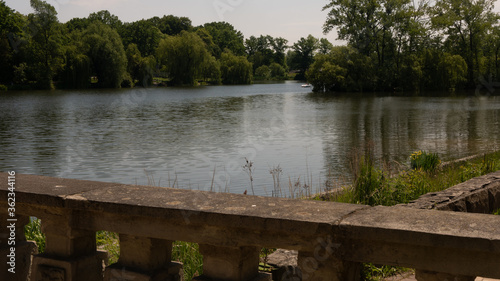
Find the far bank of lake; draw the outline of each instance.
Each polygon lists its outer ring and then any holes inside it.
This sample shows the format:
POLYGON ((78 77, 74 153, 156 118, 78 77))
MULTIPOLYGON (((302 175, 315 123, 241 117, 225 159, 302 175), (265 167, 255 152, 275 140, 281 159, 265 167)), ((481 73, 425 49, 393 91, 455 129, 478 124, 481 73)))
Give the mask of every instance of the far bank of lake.
POLYGON ((289 180, 293 183, 300 179, 301 185, 313 183, 313 189, 325 181, 329 173, 335 178, 346 178, 348 174, 351 150, 371 141, 375 144, 376 157, 405 164, 414 150, 423 150, 438 153, 444 161, 499 149, 500 141, 500 96, 460 96, 452 97, 436 95, 415 96, 367 95, 348 94, 339 96, 313 94, 298 83, 290 81, 285 83, 188 88, 160 88, 140 89, 36 92, 10 92, 0 95, 0 169, 22 173, 133 184, 147 184, 149 178, 159 185, 186 188, 242 193, 246 190, 251 194, 249 175, 244 170, 245 158, 253 162, 253 182, 256 194, 271 196, 274 184, 270 170, 280 166, 280 185, 288 191, 289 180))

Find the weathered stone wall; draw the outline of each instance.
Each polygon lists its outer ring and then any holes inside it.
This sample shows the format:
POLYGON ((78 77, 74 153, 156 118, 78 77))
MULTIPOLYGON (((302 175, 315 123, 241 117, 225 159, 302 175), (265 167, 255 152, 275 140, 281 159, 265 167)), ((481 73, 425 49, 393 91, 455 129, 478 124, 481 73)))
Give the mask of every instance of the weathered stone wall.
MULTIPOLYGON (((172 241, 198 242, 204 258, 203 275, 194 280, 246 281, 269 280, 271 275, 259 272, 259 249, 264 248, 280 248, 297 251, 299 271, 292 272, 288 280, 358 281, 361 264, 365 262, 415 268, 419 273, 419 281, 435 280, 436 276, 445 276, 450 280, 472 280, 476 275, 500 279, 500 267, 495 261, 500 260, 500 216, 431 210, 427 208, 379 207, 304 200, 295 200, 215 193, 145 186, 136 186, 16 174, 16 215, 19 219, 15 231, 16 249, 19 275, 1 275, 8 271, 6 262, 0 263, 1 280, 24 280, 30 273, 29 262, 34 251, 26 243, 22 230, 30 215, 42 219, 42 230, 47 237, 45 253, 34 256, 31 268, 31 280, 85 281, 116 280, 138 281, 143 280, 183 280, 181 265, 171 261, 172 241), (105 267, 106 255, 96 248, 95 234, 99 229, 119 233, 122 250, 117 263, 105 267)), ((460 189, 453 197, 447 196, 451 203, 464 197, 466 210, 478 210, 484 194, 491 200, 486 206, 490 210, 496 206, 499 174, 495 173, 477 181, 483 188, 460 189)), ((6 223, 8 215, 8 188, 3 183, 0 188, 0 224, 6 223)), ((8 239, 12 232, 3 226, 0 230, 0 258, 5 258, 10 250, 8 239)), ((7 174, 0 172, 0 182, 7 183, 7 174)), ((433 203, 438 207, 445 202, 441 200, 433 203)))

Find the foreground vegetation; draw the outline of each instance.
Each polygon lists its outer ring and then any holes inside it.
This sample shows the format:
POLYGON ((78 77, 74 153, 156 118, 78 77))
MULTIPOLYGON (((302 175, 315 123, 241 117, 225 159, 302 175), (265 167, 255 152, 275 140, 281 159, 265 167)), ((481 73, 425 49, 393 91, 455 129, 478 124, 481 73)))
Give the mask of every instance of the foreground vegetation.
MULTIPOLYGON (((500 170, 500 151, 479 156, 467 161, 452 162, 442 166, 437 154, 418 151, 410 156, 408 168, 394 175, 394 171, 388 168, 391 165, 386 165, 382 168, 376 167, 371 147, 366 147, 365 153, 355 152, 352 158, 352 166, 353 180, 352 185, 344 188, 342 192, 326 196, 318 196, 314 199, 375 206, 379 205, 390 206, 408 203, 427 193, 441 191, 476 177, 500 170)), ((379 280, 411 270, 410 269, 388 266, 384 266, 369 264, 363 264, 363 280, 379 280)), ((500 213, 499 209, 496 214, 500 213)))
MULTIPOLYGON (((500 169, 500 151, 483 155, 465 162, 458 162, 441 166, 441 162, 436 154, 419 151, 410 156, 408 168, 394 175, 394 171, 386 168, 378 168, 375 163, 371 148, 367 147, 364 153, 359 152, 353 153, 352 162, 353 182, 351 186, 344 188, 343 192, 328 196, 318 196, 313 199, 359 204, 390 206, 403 203, 407 203, 427 193, 440 191, 465 181, 500 169)), ((203 259, 201 255, 197 244, 177 241, 173 245, 172 260, 183 262, 185 279, 189 280, 194 276, 201 275, 203 259)), ((109 262, 114 263, 118 261, 120 251, 118 234, 100 230, 96 235, 96 239, 99 249, 106 250, 109 254, 109 262)), ((377 280, 400 273, 409 269, 399 268, 369 264, 363 264, 363 280, 377 280)), ((45 237, 41 231, 40 220, 34 219, 24 228, 27 239, 36 242, 41 253, 45 250, 45 237)), ((261 255, 263 263, 261 265, 261 270, 269 270, 265 263, 267 255, 272 253, 273 249, 263 249, 261 255)), ((277 172, 279 167, 272 169, 277 172)))
POLYGON ((437 155, 420 151, 410 155, 410 167, 401 171, 392 177, 394 171, 384 168, 377 167, 369 148, 367 153, 353 157, 352 169, 353 173, 353 182, 351 186, 344 188, 344 191, 325 199, 340 202, 369 205, 374 206, 379 205, 390 206, 407 203, 427 193, 441 191, 470 179, 496 171, 500 169, 500 152, 489 153, 465 162, 452 163, 440 166, 441 162, 437 155))

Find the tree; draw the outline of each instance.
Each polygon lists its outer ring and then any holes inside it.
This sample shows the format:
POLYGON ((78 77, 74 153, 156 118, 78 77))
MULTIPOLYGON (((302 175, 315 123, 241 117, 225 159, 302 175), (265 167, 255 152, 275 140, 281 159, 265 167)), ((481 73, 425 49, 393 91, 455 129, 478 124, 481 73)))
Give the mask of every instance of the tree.
POLYGON ((157 62, 156 58, 152 55, 150 55, 150 56, 142 58, 141 63, 140 61, 138 76, 136 76, 138 86, 147 87, 148 87, 152 86, 153 82, 154 74, 155 76, 157 62))
POLYGON ((4 83, 6 84, 12 81, 13 77, 13 69, 14 65, 13 56, 14 49, 11 43, 15 37, 19 37, 21 34, 22 20, 20 14, 15 13, 15 11, 8 7, 3 0, 0 0, 0 83, 4 83))
POLYGON ((141 53, 136 44, 132 43, 133 44, 129 44, 126 50, 127 64, 127 71, 130 75, 133 80, 139 80, 141 79, 140 74, 141 64, 143 59, 141 53))
POLYGON ((295 43, 292 48, 295 52, 295 57, 296 63, 299 69, 301 74, 299 79, 303 78, 306 71, 313 62, 314 58, 314 54, 318 47, 318 43, 319 43, 318 39, 310 35, 306 38, 302 37, 299 41, 295 43))
POLYGON ((193 27, 190 19, 186 17, 178 17, 171 15, 160 17, 154 17, 148 20, 151 23, 157 28, 164 34, 173 36, 179 34, 183 31, 192 31, 193 27))
POLYGON ((203 40, 194 32, 190 32, 182 31, 178 36, 169 36, 161 41, 157 50, 157 56, 160 61, 160 64, 164 66, 166 71, 171 79, 171 84, 179 86, 182 85, 196 85, 196 79, 201 77, 204 65, 208 60, 210 55, 203 40))
POLYGON ((354 47, 364 54, 369 55, 373 49, 375 44, 374 41, 378 36, 378 29, 379 19, 377 19, 377 11, 380 7, 379 1, 373 0, 333 0, 322 9, 326 10, 330 9, 327 19, 324 25, 324 32, 327 33, 336 28, 338 29, 338 39, 342 40, 346 40, 354 47))
POLYGON ((329 42, 326 38, 321 38, 319 42, 319 53, 323 54, 327 54, 330 53, 333 47, 333 44, 329 42))
POLYGON ((311 66, 306 73, 307 80, 314 86, 313 90, 316 92, 329 92, 337 90, 344 89, 345 78, 347 74, 347 70, 343 68, 338 65, 333 61, 332 57, 325 54, 318 54, 315 58, 314 62, 311 66))
POLYGON ((136 45, 142 55, 147 56, 154 54, 161 38, 162 34, 159 29, 154 26, 151 22, 145 20, 142 20, 131 23, 126 23, 122 25, 119 32, 123 41, 124 46, 127 46, 132 43, 136 45))
POLYGON ((271 78, 277 80, 286 80, 288 77, 286 70, 283 66, 277 63, 273 63, 269 66, 271 73, 271 78))
POLYGON ((239 31, 235 30, 234 26, 226 22, 211 22, 213 23, 208 23, 203 26, 213 38, 213 42, 218 46, 218 50, 216 52, 216 58, 219 58, 226 49, 230 50, 234 54, 240 56, 245 54, 244 38, 243 34, 239 31))
POLYGON ((446 52, 441 58, 439 65, 443 74, 444 83, 449 90, 454 91, 459 83, 467 81, 467 65, 465 60, 461 56, 457 55, 452 55, 446 52))
POLYGON ((99 22, 95 22, 88 27, 83 36, 84 48, 92 63, 93 74, 98 77, 98 86, 102 88, 120 88, 122 81, 126 75, 127 59, 121 38, 117 32, 109 26, 99 22))
POLYGON ((388 64, 397 63, 397 53, 401 51, 408 46, 415 51, 415 45, 420 38, 427 38, 426 34, 422 34, 425 19, 423 18, 426 5, 426 0, 420 0, 419 2, 407 0, 383 0, 379 1, 371 0, 333 0, 322 9, 330 11, 324 26, 324 32, 327 33, 336 27, 338 30, 338 38, 342 40, 346 40, 362 54, 369 56, 376 51, 378 64, 382 67, 386 65, 386 60, 390 60, 388 64))
POLYGON ((203 41, 204 42, 207 49, 210 53, 212 56, 216 56, 218 51, 219 51, 219 47, 215 44, 212 37, 205 28, 198 28, 197 30, 196 28, 196 33, 203 41))
POLYGON ((274 62, 278 63, 279 64, 285 68, 287 67, 286 60, 286 52, 289 47, 287 44, 288 44, 288 40, 284 38, 280 37, 278 37, 271 40, 271 44, 274 51, 274 62))
POLYGON ((206 56, 205 61, 203 64, 202 69, 202 75, 205 82, 208 83, 215 85, 219 85, 222 83, 221 76, 220 63, 214 58, 216 57, 209 55, 211 56, 206 56))
POLYGON ((485 72, 485 76, 491 79, 491 81, 498 81, 500 77, 500 26, 494 26, 489 32, 486 37, 483 48, 483 52, 487 59, 486 58, 485 72))
POLYGON ((255 76, 260 80, 270 80, 271 78, 271 70, 268 66, 264 65, 262 66, 261 66, 255 70, 255 76))
POLYGON ((258 38, 253 36, 246 40, 245 44, 246 44, 247 51, 249 54, 248 59, 253 65, 255 71, 262 66, 267 66, 274 62, 274 53, 271 47, 273 39, 270 35, 266 36, 261 35, 258 38))
POLYGON ((333 47, 329 54, 324 54, 318 53, 315 57, 313 63, 306 73, 307 80, 314 86, 314 91, 327 91, 371 91, 376 90, 376 76, 371 58, 360 53, 355 48, 348 46, 333 47))
POLYGON ((102 23, 111 27, 112 29, 119 30, 123 24, 116 15, 111 14, 108 10, 102 10, 98 12, 90 14, 88 18, 89 22, 92 23, 96 21, 98 21, 102 23))
POLYGON ((444 32, 450 45, 455 45, 459 55, 466 59, 468 70, 468 80, 469 86, 473 86, 480 71, 480 55, 482 43, 489 29, 498 22, 499 16, 493 12, 494 4, 495 0, 468 0, 464 1, 456 0, 438 0, 435 5, 430 10, 432 24, 435 29, 444 32))
POLYGON ((65 23, 65 27, 67 28, 68 32, 72 32, 76 30, 84 30, 90 25, 92 21, 87 18, 74 18, 65 23))
POLYGON ((61 37, 57 15, 55 8, 44 1, 38 0, 31 0, 30 4, 35 13, 28 16, 31 33, 31 38, 29 47, 30 57, 29 67, 34 74, 34 78, 37 82, 38 87, 44 89, 50 89, 54 88, 52 79, 57 72, 62 68, 61 37))
POLYGON ((237 56, 233 54, 229 51, 225 51, 227 52, 222 53, 220 61, 221 65, 221 72, 222 80, 224 84, 251 84, 253 80, 253 68, 252 64, 248 61, 246 57, 242 56, 237 56))
POLYGON ((62 87, 70 89, 81 89, 86 88, 90 85, 91 67, 91 60, 87 55, 82 53, 78 46, 73 45, 69 45, 64 47, 64 67, 61 72, 60 77, 62 80, 62 87))

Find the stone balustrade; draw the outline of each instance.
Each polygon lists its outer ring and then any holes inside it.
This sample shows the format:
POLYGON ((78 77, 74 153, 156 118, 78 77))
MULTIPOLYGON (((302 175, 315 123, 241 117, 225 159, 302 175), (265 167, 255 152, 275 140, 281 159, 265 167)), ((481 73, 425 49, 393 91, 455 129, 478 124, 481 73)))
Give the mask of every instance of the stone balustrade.
MULTIPOLYGON (((361 262, 416 268, 418 281, 450 280, 473 280, 477 276, 500 278, 500 216, 408 208, 403 206, 389 207, 373 207, 337 203, 270 198, 142 186, 137 186, 17 174, 16 179, 15 232, 5 226, 0 229, 0 280, 70 281, 109 280, 141 281, 146 280, 183 280, 182 265, 171 261, 172 241, 198 242, 203 258, 203 274, 194 280, 232 280, 236 281, 271 280, 270 274, 258 271, 260 249, 264 247, 297 250, 301 276, 290 277, 286 280, 325 280, 343 281, 358 280, 361 262), (95 232, 104 230, 118 233, 120 238, 120 256, 117 264, 107 265, 107 255, 96 248, 95 232), (31 215, 42 220, 42 229, 46 236, 46 248, 44 254, 37 254, 33 242, 26 241, 22 230, 31 215), (15 273, 9 272, 9 263, 12 250, 15 254, 15 273)), ((7 173, 0 173, 0 224, 9 226, 8 206, 7 173)), ((500 186, 500 172, 488 176, 490 186, 500 186)), ((488 206, 498 208, 500 196, 492 192, 488 206)))

